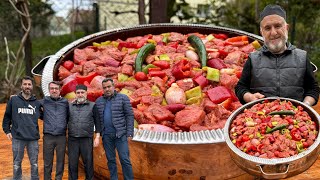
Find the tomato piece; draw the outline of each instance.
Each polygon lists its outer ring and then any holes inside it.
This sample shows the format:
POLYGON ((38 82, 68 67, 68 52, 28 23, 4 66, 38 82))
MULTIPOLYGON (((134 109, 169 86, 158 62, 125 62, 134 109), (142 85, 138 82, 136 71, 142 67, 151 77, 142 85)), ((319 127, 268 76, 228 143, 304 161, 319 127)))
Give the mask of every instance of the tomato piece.
POLYGON ((161 68, 162 69, 166 69, 170 68, 170 63, 168 61, 162 60, 157 60, 159 61, 154 61, 152 64, 156 66, 161 68))
POLYGON ((64 67, 68 70, 70 71, 74 66, 74 62, 73 62, 69 60, 67 61, 66 61, 61 65, 64 67))
POLYGON ((134 78, 138 81, 144 81, 148 80, 148 79, 147 75, 143 72, 136 72, 134 77, 136 77, 134 78))
POLYGON ((308 148, 310 146, 307 142, 303 142, 303 148, 308 148))

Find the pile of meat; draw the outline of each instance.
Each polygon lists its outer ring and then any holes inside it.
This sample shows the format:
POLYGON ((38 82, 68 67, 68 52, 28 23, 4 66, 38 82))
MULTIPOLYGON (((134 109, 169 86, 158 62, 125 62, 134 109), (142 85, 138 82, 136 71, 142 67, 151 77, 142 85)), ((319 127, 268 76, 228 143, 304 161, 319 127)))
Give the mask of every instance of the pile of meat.
POLYGON ((61 94, 68 98, 74 98, 73 92, 77 84, 85 84, 88 88, 88 99, 93 101, 103 94, 101 82, 106 77, 114 78, 116 90, 127 95, 130 99, 133 109, 135 119, 141 128, 150 130, 171 132, 176 131, 196 131, 223 128, 227 119, 231 113, 241 105, 234 93, 234 88, 241 75, 242 68, 250 52, 255 50, 254 45, 248 41, 248 37, 244 36, 234 37, 229 37, 225 34, 211 34, 207 35, 196 33, 192 33, 200 38, 205 46, 208 58, 207 67, 202 67, 198 56, 194 48, 188 43, 187 39, 191 34, 183 34, 175 32, 170 32, 157 35, 150 35, 132 37, 122 40, 99 42, 82 49, 75 49, 73 58, 62 63, 59 69, 58 78, 64 83, 61 94), (155 50, 148 54, 142 66, 147 76, 147 80, 137 80, 135 76, 135 60, 140 48, 149 42, 155 45, 155 50), (172 71, 183 63, 179 70, 183 71, 183 76, 177 76, 172 71), (209 75, 209 71, 214 71, 214 75, 209 75))
POLYGON ((246 109, 233 120, 231 125, 229 134, 234 145, 244 152, 250 155, 262 158, 286 158, 295 155, 304 151, 313 144, 318 134, 317 126, 308 114, 301 106, 296 107, 289 101, 281 101, 280 99, 270 102, 266 101, 256 104, 250 108, 246 109))

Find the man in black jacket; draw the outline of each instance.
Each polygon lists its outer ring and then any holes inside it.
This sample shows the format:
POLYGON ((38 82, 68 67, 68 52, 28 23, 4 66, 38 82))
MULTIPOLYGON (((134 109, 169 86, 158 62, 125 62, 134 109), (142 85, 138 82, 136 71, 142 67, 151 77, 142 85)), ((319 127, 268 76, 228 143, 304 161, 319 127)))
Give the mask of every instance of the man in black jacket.
POLYGON ((250 54, 248 59, 244 66, 241 77, 235 89, 237 96, 242 104, 244 103, 256 100, 264 97, 268 97, 272 96, 292 98, 303 102, 308 105, 314 105, 317 103, 319 95, 319 87, 312 71, 312 67, 310 61, 308 60, 306 51, 297 48, 288 42, 288 30, 289 26, 286 22, 286 13, 279 5, 267 5, 260 14, 260 31, 264 39, 264 46, 257 51, 250 54))
POLYGON ((11 97, 7 104, 6 109, 3 120, 3 131, 7 134, 8 139, 12 141, 13 161, 13 179, 22 179, 22 170, 21 165, 24 155, 24 151, 25 147, 26 147, 31 166, 31 179, 35 180, 39 179, 38 168, 38 157, 39 147, 38 140, 40 137, 39 133, 38 120, 40 116, 40 104, 32 93, 33 87, 33 80, 27 76, 22 79, 21 83, 21 92, 16 96, 11 97))
POLYGON ((68 151, 69 173, 69 180, 78 180, 78 168, 79 156, 81 156, 84 164, 85 172, 86 176, 86 180, 92 180, 94 175, 93 164, 93 147, 97 147, 99 144, 100 138, 99 140, 101 130, 99 114, 95 104, 87 100, 87 87, 84 85, 77 85, 75 93, 76 93, 76 100, 72 103, 69 104, 69 110, 68 133, 68 151), (96 135, 93 142, 94 127, 95 129, 96 135))
POLYGON ((67 99, 60 96, 61 87, 58 81, 51 81, 48 86, 50 96, 46 96, 40 101, 43 109, 43 134, 44 132, 43 141, 43 147, 44 169, 44 180, 51 180, 52 168, 54 155, 54 151, 56 151, 56 171, 55 180, 61 180, 63 176, 64 168, 64 163, 66 147, 66 135, 68 112, 68 108, 69 108, 67 99))
POLYGON ((103 143, 107 158, 108 162, 108 168, 110 172, 110 180, 117 180, 118 178, 116 160, 116 154, 115 149, 116 147, 119 156, 123 174, 123 178, 126 180, 133 180, 133 174, 132 167, 129 155, 129 150, 127 138, 131 140, 133 136, 134 126, 134 117, 132 107, 129 99, 126 95, 118 93, 114 90, 114 84, 112 79, 106 79, 102 81, 102 86, 104 91, 104 95, 96 100, 96 104, 98 108, 100 116, 102 129, 103 143))

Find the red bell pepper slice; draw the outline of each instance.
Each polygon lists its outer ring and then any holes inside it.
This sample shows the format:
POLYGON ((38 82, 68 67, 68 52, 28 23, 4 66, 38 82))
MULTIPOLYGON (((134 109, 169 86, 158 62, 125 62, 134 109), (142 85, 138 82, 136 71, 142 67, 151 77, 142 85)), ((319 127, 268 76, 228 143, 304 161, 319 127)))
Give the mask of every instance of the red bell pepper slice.
POLYGON ((222 59, 218 58, 214 58, 216 59, 210 59, 207 63, 208 66, 219 70, 225 68, 227 68, 226 64, 224 63, 222 59))
POLYGON ((161 71, 161 68, 157 67, 153 68, 148 68, 148 73, 150 73, 152 71, 161 71))
POLYGON ((179 42, 170 42, 166 45, 172 47, 176 49, 177 49, 177 48, 179 44, 179 42))
POLYGON ((208 90, 207 93, 210 99, 213 103, 218 104, 226 100, 227 99, 232 97, 232 96, 227 88, 223 86, 218 86, 214 88, 208 90))
POLYGON ((199 76, 198 76, 194 78, 193 77, 193 81, 197 84, 202 88, 203 88, 208 85, 209 81, 202 75, 201 75, 199 76))
POLYGON ((98 75, 96 72, 90 72, 89 74, 85 76, 79 75, 77 75, 75 79, 76 79, 79 84, 84 84, 84 83, 86 80, 89 84, 93 78, 98 75))
POLYGON ((235 37, 234 37, 226 39, 226 42, 235 42, 244 41, 248 41, 248 37, 246 36, 237 36, 235 37))
POLYGON ((299 141, 302 139, 301 135, 298 129, 294 128, 290 131, 290 134, 292 138, 292 140, 299 141))
POLYGON ((228 52, 221 49, 222 50, 218 50, 219 54, 219 56, 222 60, 223 59, 229 54, 228 52))
POLYGON ((68 93, 72 92, 76 90, 76 85, 77 87, 78 83, 76 79, 74 79, 70 81, 62 86, 60 94, 62 95, 60 96, 64 96, 68 93))
POLYGON ((156 66, 161 68, 162 69, 166 69, 170 68, 170 63, 168 61, 162 60, 157 60, 159 61, 154 61, 152 64, 156 66))
POLYGON ((225 34, 219 33, 221 34, 213 34, 214 37, 218 39, 223 39, 224 40, 228 38, 229 37, 225 34))
POLYGON ((240 79, 242 74, 242 71, 236 71, 235 73, 238 79, 240 79))
POLYGON ((166 75, 167 74, 163 71, 158 71, 160 70, 156 71, 150 71, 150 68, 149 71, 149 76, 152 77, 157 77, 155 76, 162 78, 164 78, 166 75))
POLYGON ((190 63, 185 59, 183 59, 181 60, 173 66, 172 71, 172 75, 176 78, 174 79, 179 80, 181 79, 190 77, 191 74, 190 69, 190 63))
POLYGON ((119 41, 118 49, 121 51, 123 47, 129 48, 133 48, 137 49, 137 47, 138 49, 137 44, 131 42, 127 42, 121 41, 120 43, 119 41))

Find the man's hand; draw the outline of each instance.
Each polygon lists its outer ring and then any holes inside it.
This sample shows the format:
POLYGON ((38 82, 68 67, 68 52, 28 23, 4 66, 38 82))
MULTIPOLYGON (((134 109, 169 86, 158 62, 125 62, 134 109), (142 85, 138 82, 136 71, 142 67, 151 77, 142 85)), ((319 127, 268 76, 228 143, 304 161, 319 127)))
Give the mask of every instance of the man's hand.
POLYGON ((96 134, 96 138, 95 136, 93 147, 98 147, 98 146, 100 142, 100 133, 96 134))
POLYGON ((260 99, 266 97, 262 94, 258 93, 251 94, 253 93, 246 92, 248 93, 245 93, 243 97, 245 102, 249 102, 260 99))
POLYGON ((7 136, 7 137, 11 142, 12 140, 12 135, 13 134, 9 133, 5 135, 7 136))

